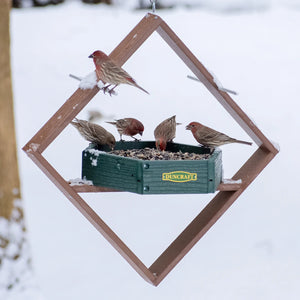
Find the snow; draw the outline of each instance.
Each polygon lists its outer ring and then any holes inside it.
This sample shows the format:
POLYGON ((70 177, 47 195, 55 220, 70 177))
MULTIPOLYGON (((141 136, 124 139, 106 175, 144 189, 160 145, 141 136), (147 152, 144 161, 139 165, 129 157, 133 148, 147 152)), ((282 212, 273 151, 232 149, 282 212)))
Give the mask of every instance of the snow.
POLYGON ((96 149, 87 149, 87 153, 88 151, 91 155, 92 154, 97 157, 102 153, 104 152, 96 149))
POLYGON ((95 70, 87 75, 80 81, 79 88, 84 89, 82 90, 88 89, 92 89, 96 84, 97 86, 97 78, 95 70))
POLYGON ((222 83, 220 81, 213 72, 209 71, 212 76, 213 76, 213 80, 217 86, 219 90, 224 91, 235 95, 239 95, 238 94, 237 92, 223 87, 222 83))
MULTIPOLYGON (((230 14, 223 14, 209 10, 177 8, 158 12, 196 56, 220 78, 225 86, 236 88, 240 92, 234 99, 246 113, 253 116, 267 137, 279 141, 282 150, 231 207, 170 273, 158 287, 153 287, 143 280, 46 177, 21 149, 78 87, 78 82, 69 79, 68 74, 88 74, 94 70, 93 62, 86 57, 96 48, 110 53, 138 22, 145 15, 145 11, 130 11, 123 5, 113 8, 103 5, 91 6, 82 4, 78 1, 69 1, 64 4, 38 9, 13 10, 11 16, 12 67, 18 151, 22 189, 34 275, 22 289, 14 290, 0 299, 73 299, 144 299, 208 299, 259 299, 298 299, 300 294, 299 280, 300 256, 299 196, 296 188, 299 181, 300 161, 294 158, 300 142, 294 132, 300 127, 298 90, 300 74, 300 12, 285 5, 277 5, 264 10, 230 14)), ((79 114, 78 118, 87 119, 88 111, 96 109, 117 119, 132 116, 142 121, 145 127, 143 140, 152 140, 154 127, 167 117, 177 114, 177 121, 187 125, 190 121, 198 121, 239 139, 248 139, 247 135, 216 100, 206 91, 205 87, 185 78, 190 71, 155 32, 122 67, 151 93, 149 97, 126 85, 117 87, 118 97, 111 97, 100 92, 94 98, 79 114)), ((144 196, 127 193, 81 194, 87 202, 136 254, 148 267, 211 199, 213 195, 154 195, 144 196)), ((81 175, 81 154, 88 144, 68 125, 59 137, 42 153, 64 178, 75 178, 81 175)), ((257 148, 238 145, 225 145, 222 149, 225 178, 230 178, 257 148)), ((177 128, 176 142, 197 145, 192 136, 181 126, 177 128)), ((118 137, 118 133, 102 120, 101 125, 118 137)), ((1 279, 9 276, 7 269, 1 268, 1 279)))
POLYGON ((68 181, 70 185, 71 186, 86 185, 93 185, 93 182, 90 180, 83 179, 79 178, 74 178, 76 179, 69 179, 68 181))
POLYGON ((242 180, 240 179, 236 180, 230 179, 224 179, 221 181, 225 184, 241 184, 242 182, 242 180))
POLYGON ((30 259, 30 251, 28 241, 26 241, 27 234, 24 231, 24 222, 15 220, 20 220, 20 213, 19 208, 22 208, 22 203, 19 199, 15 199, 15 207, 11 216, 11 220, 7 220, 0 216, 0 240, 1 244, 0 251, 1 258, 0 265, 0 299, 11 300, 44 300, 43 296, 37 284, 33 271, 30 259))

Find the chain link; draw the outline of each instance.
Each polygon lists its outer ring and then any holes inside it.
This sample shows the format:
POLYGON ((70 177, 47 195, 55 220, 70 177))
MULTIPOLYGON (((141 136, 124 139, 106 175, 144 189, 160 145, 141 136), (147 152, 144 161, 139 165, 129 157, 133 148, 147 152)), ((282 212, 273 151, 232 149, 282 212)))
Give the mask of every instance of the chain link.
POLYGON ((150 0, 150 1, 152 5, 152 10, 154 14, 156 11, 156 0, 150 0))

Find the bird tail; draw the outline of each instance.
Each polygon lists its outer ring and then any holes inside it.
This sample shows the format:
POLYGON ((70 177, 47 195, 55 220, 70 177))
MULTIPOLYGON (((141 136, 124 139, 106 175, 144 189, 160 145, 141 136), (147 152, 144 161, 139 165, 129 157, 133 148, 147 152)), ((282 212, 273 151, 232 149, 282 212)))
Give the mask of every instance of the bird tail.
POLYGON ((108 121, 105 122, 111 124, 113 125, 116 125, 116 122, 108 121))
POLYGON ((252 145, 252 142, 250 142, 239 140, 235 140, 236 143, 244 144, 248 145, 252 145))
POLYGON ((149 92, 142 88, 142 87, 135 83, 135 86, 143 91, 148 94, 149 94, 149 92))
POLYGON ((79 125, 79 120, 76 118, 74 118, 74 120, 70 122, 73 126, 78 127, 79 125))

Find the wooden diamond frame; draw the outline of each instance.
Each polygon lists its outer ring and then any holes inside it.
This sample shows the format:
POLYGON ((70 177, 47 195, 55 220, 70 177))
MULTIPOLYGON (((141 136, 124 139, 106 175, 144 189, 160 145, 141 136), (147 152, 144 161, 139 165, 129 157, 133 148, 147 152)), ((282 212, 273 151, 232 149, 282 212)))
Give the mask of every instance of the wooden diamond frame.
POLYGON ((71 186, 52 166, 41 154, 100 90, 97 86, 91 89, 83 90, 78 88, 75 92, 23 148, 28 155, 46 175, 109 242, 146 281, 157 286, 177 264, 235 201, 277 154, 278 150, 267 138, 226 92, 219 90, 213 79, 213 77, 184 44, 165 22, 157 15, 148 13, 114 50, 109 56, 118 64, 123 65, 154 31, 158 33, 230 114, 255 142, 259 148, 254 153, 232 178, 234 180, 242 179, 242 184, 220 184, 219 191, 209 203, 157 259, 148 269, 142 262, 82 198, 78 193, 87 192, 107 192, 115 191, 107 188, 83 186, 71 186))

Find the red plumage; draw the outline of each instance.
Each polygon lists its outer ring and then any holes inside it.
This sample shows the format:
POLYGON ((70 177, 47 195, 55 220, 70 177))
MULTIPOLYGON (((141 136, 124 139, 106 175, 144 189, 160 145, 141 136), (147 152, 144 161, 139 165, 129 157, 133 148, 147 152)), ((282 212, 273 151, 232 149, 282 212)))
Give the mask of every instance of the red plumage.
POLYGON ((139 134, 142 136, 144 129, 144 127, 142 123, 138 120, 134 118, 122 118, 124 119, 115 120, 115 122, 106 122, 108 123, 116 126, 117 129, 120 135, 120 140, 122 140, 122 135, 130 136, 136 140, 137 140, 134 136, 134 135, 139 134))

